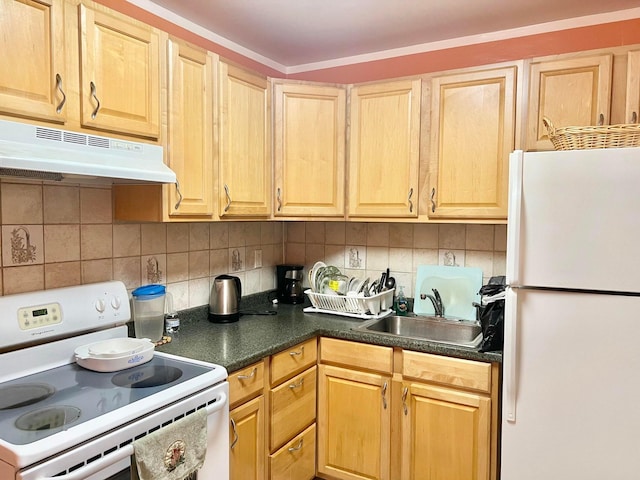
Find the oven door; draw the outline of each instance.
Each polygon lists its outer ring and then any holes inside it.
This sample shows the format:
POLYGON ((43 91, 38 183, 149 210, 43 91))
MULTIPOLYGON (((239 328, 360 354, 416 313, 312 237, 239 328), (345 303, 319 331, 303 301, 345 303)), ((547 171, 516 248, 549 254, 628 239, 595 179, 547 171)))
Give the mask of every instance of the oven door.
POLYGON ((131 476, 131 465, 134 439, 151 432, 183 417, 187 414, 201 408, 207 408, 207 451, 205 463, 198 473, 201 479, 229 479, 229 423, 228 382, 223 382, 150 414, 36 465, 20 471, 16 474, 16 480, 129 480, 131 476))

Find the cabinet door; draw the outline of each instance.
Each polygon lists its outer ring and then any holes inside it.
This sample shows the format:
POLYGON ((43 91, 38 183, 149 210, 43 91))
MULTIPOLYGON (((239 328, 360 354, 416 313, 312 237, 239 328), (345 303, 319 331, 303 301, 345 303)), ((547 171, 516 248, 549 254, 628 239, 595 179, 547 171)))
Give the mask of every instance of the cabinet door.
POLYGON ((402 471, 401 478, 407 480, 436 480, 445 479, 488 480, 490 469, 490 429, 491 399, 481 395, 421 384, 405 382, 403 391, 402 456, 402 471))
POLYGON ((390 412, 389 393, 390 377, 320 364, 319 369, 318 396, 318 472, 335 478, 348 480, 363 479, 390 479, 390 412))
POLYGON ((160 103, 159 36, 157 32, 147 25, 114 12, 107 12, 97 5, 95 9, 79 5, 81 34, 80 47, 81 81, 80 89, 81 101, 81 122, 83 126, 99 129, 154 138, 159 138, 159 119, 160 103))
POLYGON ((236 408, 230 412, 230 480, 261 480, 265 478, 264 421, 264 398, 260 396, 236 408))
POLYGON ((562 60, 533 62, 530 69, 529 110, 527 126, 527 150, 553 150, 553 146, 548 138, 547 131, 543 124, 543 116, 549 118, 555 127, 596 125, 609 123, 612 73, 612 54, 605 54, 595 56, 571 58, 562 60))
POLYGON ((180 194, 173 185, 167 186, 168 200, 167 210, 171 216, 197 216, 209 219, 215 217, 214 204, 213 110, 213 73, 215 58, 204 50, 170 38, 168 42, 168 147, 166 152, 169 165, 177 175, 180 194))
POLYGON ((355 217, 417 217, 420 126, 420 105, 421 79, 416 79, 354 87, 351 91, 349 182, 349 200, 348 215, 355 217))
POLYGON ((275 96, 274 100, 275 176, 275 216, 344 216, 346 94, 345 89, 327 86, 277 83, 274 88, 275 96))
POLYGON ((2 52, 3 66, 0 70, 0 112, 9 114, 62 123, 66 121, 66 86, 63 13, 63 0, 3 0, 0 18, 0 52, 2 52))
POLYGON ((640 123, 640 50, 628 52, 627 71, 627 79, 626 102, 625 118, 624 123, 640 123))
POLYGON ((222 62, 220 62, 220 114, 218 196, 218 213, 220 217, 239 216, 266 216, 270 214, 271 169, 270 154, 270 99, 267 79, 222 62))
POLYGON ((431 156, 429 165, 430 217, 481 218, 506 218, 508 197, 508 159, 515 143, 515 117, 517 68, 513 66, 494 70, 465 73, 433 78, 432 85, 431 156))

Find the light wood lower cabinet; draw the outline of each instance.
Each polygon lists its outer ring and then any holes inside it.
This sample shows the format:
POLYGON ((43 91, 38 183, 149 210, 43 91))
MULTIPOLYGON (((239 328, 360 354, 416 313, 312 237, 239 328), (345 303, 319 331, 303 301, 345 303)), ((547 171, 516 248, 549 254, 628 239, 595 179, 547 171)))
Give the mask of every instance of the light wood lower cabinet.
POLYGON ((229 452, 230 466, 230 480, 264 480, 266 471, 265 454, 265 444, 266 438, 265 425, 264 372, 264 362, 262 361, 229 374, 230 420, 230 448, 229 452))
POLYGON ((321 342, 318 390, 318 474, 345 480, 366 479, 390 479, 390 444, 391 410, 390 394, 393 353, 392 348, 364 344, 340 340, 323 338, 321 342))
POLYGON ((318 447, 318 473, 341 479, 390 479, 390 407, 389 396, 390 376, 325 365, 320 365, 320 379, 318 387, 319 398, 318 407, 319 442, 318 447))
POLYGON ((270 390, 268 395, 269 429, 268 437, 269 441, 267 452, 269 456, 269 479, 309 480, 315 477, 315 440, 317 364, 317 340, 314 338, 303 343, 271 356, 269 363, 270 390))
POLYGON ((488 397, 478 394, 413 382, 404 382, 403 387, 402 458, 401 479, 444 479, 489 480, 489 470, 491 401, 488 397))
POLYGON ((350 480, 373 479, 414 480, 492 480, 497 479, 498 393, 498 365, 339 340, 322 338, 321 342, 318 391, 318 474, 321 478, 350 480))
POLYGON ((264 399, 262 395, 230 411, 230 480, 260 480, 264 479, 265 466, 264 459, 264 399))
POLYGON ((271 480, 306 480, 313 479, 315 475, 316 443, 316 425, 312 424, 300 434, 294 438, 273 454, 269 458, 271 476, 271 480))

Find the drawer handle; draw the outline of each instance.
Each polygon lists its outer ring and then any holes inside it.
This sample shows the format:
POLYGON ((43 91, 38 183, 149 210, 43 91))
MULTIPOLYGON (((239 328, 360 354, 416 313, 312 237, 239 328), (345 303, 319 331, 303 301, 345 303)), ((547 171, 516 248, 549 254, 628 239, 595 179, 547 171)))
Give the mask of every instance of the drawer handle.
POLYGON ((257 367, 254 367, 249 375, 238 375, 237 378, 239 380, 245 380, 253 378, 256 375, 257 371, 257 367))
POLYGON ((291 356, 295 356, 302 355, 304 352, 304 346, 302 346, 298 352, 294 351, 289 352, 290 357, 291 356))
POLYGON ((233 449, 237 443, 239 439, 239 436, 237 432, 236 424, 234 420, 235 419, 230 419, 230 421, 232 428, 234 436, 234 438, 230 446, 230 449, 233 449))
POLYGON ((404 414, 405 416, 408 415, 408 408, 406 402, 406 400, 408 392, 408 387, 405 387, 403 390, 402 397, 402 401, 404 414))
POLYGON ((299 439, 298 444, 296 447, 289 447, 288 450, 290 452, 298 451, 302 449, 303 443, 303 438, 299 439))
POLYGON ((303 386, 303 382, 304 378, 300 379, 299 383, 295 384, 296 383, 289 384, 288 388, 293 389, 299 388, 303 386))

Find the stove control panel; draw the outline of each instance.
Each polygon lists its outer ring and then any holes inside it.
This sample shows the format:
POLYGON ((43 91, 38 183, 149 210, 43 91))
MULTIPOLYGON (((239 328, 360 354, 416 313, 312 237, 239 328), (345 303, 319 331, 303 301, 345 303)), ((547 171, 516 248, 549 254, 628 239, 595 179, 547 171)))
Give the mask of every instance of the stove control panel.
POLYGON ((18 320, 21 330, 27 330, 45 326, 58 324, 62 322, 61 308, 59 303, 55 302, 50 304, 35 306, 37 307, 19 308, 18 311, 18 320))
POLYGON ((27 343, 46 343, 49 339, 71 337, 83 332, 98 331, 124 325, 131 320, 131 312, 129 296, 124 284, 119 281, 109 281, 12 295, 0 296, 0 323, 3 327, 3 335, 0 335, 0 351, 8 348, 12 349, 27 343))

